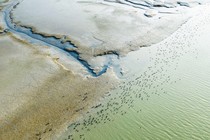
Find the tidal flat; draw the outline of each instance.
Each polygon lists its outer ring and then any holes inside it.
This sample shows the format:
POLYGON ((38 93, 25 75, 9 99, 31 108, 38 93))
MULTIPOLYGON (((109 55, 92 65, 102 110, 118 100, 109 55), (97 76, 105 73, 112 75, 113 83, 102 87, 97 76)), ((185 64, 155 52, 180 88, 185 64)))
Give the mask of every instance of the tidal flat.
POLYGON ((210 139, 210 92, 210 59, 209 48, 210 42, 208 38, 210 34, 210 13, 208 1, 179 1, 117 0, 74 0, 70 1, 64 0, 8 0, 2 0, 0 4, 0 140, 112 140, 152 140, 164 139, 203 140, 210 139))

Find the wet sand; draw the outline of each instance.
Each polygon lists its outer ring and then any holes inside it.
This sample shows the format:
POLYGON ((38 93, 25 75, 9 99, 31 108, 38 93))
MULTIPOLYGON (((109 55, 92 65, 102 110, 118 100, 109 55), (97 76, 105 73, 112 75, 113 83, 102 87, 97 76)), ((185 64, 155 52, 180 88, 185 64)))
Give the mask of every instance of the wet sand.
POLYGON ((82 77, 64 69, 54 61, 49 55, 37 49, 40 47, 31 45, 26 42, 15 39, 13 36, 8 34, 1 37, 0 58, 1 62, 0 75, 1 86, 0 87, 0 108, 1 112, 0 117, 1 121, 0 126, 0 139, 4 140, 9 139, 37 139, 41 138, 50 139, 62 128, 68 123, 78 117, 99 97, 116 84, 117 84, 116 79, 111 76, 105 75, 99 78, 88 78, 82 77))

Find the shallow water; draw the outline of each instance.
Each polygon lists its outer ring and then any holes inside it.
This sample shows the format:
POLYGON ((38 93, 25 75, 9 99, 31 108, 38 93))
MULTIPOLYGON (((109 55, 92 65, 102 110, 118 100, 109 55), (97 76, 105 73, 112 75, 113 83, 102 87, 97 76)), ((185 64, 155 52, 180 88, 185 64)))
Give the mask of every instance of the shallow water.
POLYGON ((97 105, 92 107, 92 109, 81 117, 78 121, 73 124, 70 124, 66 131, 58 139, 112 140, 137 140, 142 139, 146 140, 157 139, 181 139, 185 140, 198 139, 210 139, 210 67, 210 50, 209 46, 210 42, 208 38, 210 35, 210 29, 209 25, 210 21, 208 14, 202 13, 202 14, 191 19, 187 24, 183 25, 180 29, 167 39, 158 44, 148 48, 144 48, 128 56, 128 61, 132 60, 131 69, 133 63, 133 72, 137 73, 127 80, 116 89, 106 94, 97 105), (132 58, 135 54, 141 56, 141 60, 132 58))

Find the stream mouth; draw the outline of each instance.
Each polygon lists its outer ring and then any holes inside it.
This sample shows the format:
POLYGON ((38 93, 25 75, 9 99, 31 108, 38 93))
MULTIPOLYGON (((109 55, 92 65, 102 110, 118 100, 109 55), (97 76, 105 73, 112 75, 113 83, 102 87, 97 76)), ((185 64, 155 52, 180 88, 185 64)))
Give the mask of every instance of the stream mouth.
POLYGON ((4 18, 6 25, 8 29, 7 30, 14 33, 19 33, 21 36, 22 34, 28 36, 33 39, 40 41, 45 44, 49 46, 52 46, 60 49, 68 54, 78 61, 83 67, 85 67, 89 74, 94 77, 98 77, 105 73, 111 64, 109 61, 108 63, 103 65, 101 71, 97 72, 94 71, 94 70, 89 63, 85 60, 81 58, 79 52, 76 51, 77 47, 70 41, 64 41, 65 36, 62 38, 58 38, 54 36, 45 36, 41 34, 37 33, 34 33, 32 28, 20 25, 15 24, 11 15, 12 10, 17 7, 20 3, 21 2, 17 2, 15 3, 11 3, 9 6, 5 8, 3 12, 4 14, 4 18))

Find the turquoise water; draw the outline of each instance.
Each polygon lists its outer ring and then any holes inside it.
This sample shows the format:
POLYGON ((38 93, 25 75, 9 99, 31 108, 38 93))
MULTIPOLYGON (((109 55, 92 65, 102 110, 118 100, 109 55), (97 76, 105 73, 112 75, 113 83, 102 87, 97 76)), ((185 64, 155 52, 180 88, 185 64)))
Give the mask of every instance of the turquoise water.
POLYGON ((67 139, 104 140, 167 140, 171 139, 176 140, 210 140, 210 41, 208 38, 210 35, 210 18, 208 14, 204 14, 203 17, 198 16, 192 19, 175 33, 167 39, 160 43, 149 48, 144 48, 139 51, 139 55, 144 57, 145 60, 142 59, 135 62, 134 71, 138 70, 139 71, 124 82, 116 89, 106 94, 97 105, 93 106, 91 110, 85 114, 76 122, 68 127, 66 131, 59 139, 67 139), (139 64, 143 62, 147 62, 142 65, 136 65, 139 61, 139 64))

